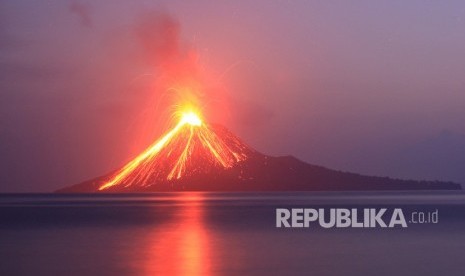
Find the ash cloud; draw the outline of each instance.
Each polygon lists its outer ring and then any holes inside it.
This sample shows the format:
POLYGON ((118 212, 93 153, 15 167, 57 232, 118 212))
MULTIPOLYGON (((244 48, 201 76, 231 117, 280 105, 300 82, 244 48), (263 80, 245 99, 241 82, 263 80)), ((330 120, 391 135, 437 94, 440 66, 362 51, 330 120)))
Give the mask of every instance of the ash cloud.
POLYGON ((267 124, 275 115, 272 111, 254 102, 238 98, 229 92, 227 88, 217 81, 207 69, 207 65, 199 63, 199 53, 191 44, 183 40, 181 36, 182 26, 175 16, 165 11, 152 11, 141 16, 135 30, 136 36, 143 50, 145 61, 156 69, 159 76, 157 87, 163 91, 174 86, 183 88, 189 87, 190 91, 181 95, 168 95, 175 97, 170 100, 188 99, 203 107, 204 115, 217 123, 225 123, 231 119, 244 126, 259 126, 267 124))
POLYGON ((177 19, 169 13, 164 11, 152 11, 141 16, 140 19, 136 25, 135 32, 139 42, 143 49, 146 62, 157 69, 160 75, 160 86, 173 86, 173 84, 187 87, 191 87, 196 96, 203 97, 203 93, 206 89, 205 85, 211 80, 206 79, 206 71, 200 72, 200 67, 198 61, 198 53, 190 44, 183 41, 181 37, 181 26, 177 19))
MULTIPOLYGON (((190 44, 183 41, 181 37, 181 26, 177 19, 169 13, 164 11, 153 11, 142 15, 135 26, 135 34, 143 51, 145 62, 156 70, 157 75, 156 80, 156 87, 159 94, 160 106, 168 107, 181 103, 189 103, 204 109, 208 109, 207 103, 213 98, 218 98, 218 90, 212 87, 213 82, 211 77, 205 69, 199 65, 197 52, 190 44)), ((170 113, 168 109, 164 110, 170 113)))
POLYGON ((180 24, 174 17, 166 12, 153 11, 142 16, 141 19, 136 26, 136 35, 144 50, 149 62, 150 63, 156 66, 167 66, 171 63, 179 61, 182 55, 180 47, 180 24))
POLYGON ((93 22, 91 8, 89 4, 78 2, 71 2, 69 6, 69 11, 77 16, 81 25, 84 27, 91 27, 93 26, 93 22))

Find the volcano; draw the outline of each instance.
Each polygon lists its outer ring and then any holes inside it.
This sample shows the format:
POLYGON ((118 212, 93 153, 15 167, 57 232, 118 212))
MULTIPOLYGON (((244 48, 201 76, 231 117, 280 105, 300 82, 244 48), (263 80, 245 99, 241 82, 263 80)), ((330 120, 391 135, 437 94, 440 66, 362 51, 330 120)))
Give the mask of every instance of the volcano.
POLYGON ((305 163, 291 156, 271 157, 258 152, 247 145, 223 126, 204 123, 196 113, 189 112, 182 115, 177 125, 122 168, 100 177, 58 190, 57 192, 74 192, 79 193, 108 192, 112 193, 121 192, 192 191, 315 191, 348 190, 460 190, 461 185, 450 182, 402 180, 384 177, 366 176, 357 174, 337 171, 305 163))

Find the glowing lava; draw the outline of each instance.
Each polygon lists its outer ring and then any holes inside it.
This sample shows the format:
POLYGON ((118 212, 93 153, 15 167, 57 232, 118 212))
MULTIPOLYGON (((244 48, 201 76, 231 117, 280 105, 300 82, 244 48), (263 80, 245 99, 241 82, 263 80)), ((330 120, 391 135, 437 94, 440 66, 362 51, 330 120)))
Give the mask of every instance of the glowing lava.
POLYGON ((124 187, 135 186, 144 187, 178 179, 188 175, 192 175, 201 174, 218 167, 225 169, 230 168, 236 163, 246 159, 251 151, 248 147, 236 138, 217 127, 211 126, 202 121, 201 117, 195 111, 189 111, 185 112, 180 112, 178 123, 158 140, 151 145, 143 152, 127 164, 115 174, 105 183, 98 188, 101 191, 120 184, 124 187))
POLYGON ((182 122, 189 124, 193 126, 201 126, 202 122, 198 115, 193 112, 189 112, 187 113, 186 113, 182 116, 181 121, 182 122))

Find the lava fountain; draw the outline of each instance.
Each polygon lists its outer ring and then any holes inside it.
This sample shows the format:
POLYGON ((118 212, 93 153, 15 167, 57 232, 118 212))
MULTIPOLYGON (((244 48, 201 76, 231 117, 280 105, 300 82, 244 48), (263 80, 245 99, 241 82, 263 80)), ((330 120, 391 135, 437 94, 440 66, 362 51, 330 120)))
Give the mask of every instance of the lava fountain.
POLYGON ((174 113, 178 123, 164 134, 144 151, 125 165, 122 169, 118 170, 110 179, 97 188, 102 191, 118 185, 127 186, 144 187, 160 183, 179 179, 185 176, 206 173, 213 168, 220 167, 224 169, 231 168, 234 164, 246 160, 252 150, 235 137, 227 135, 216 127, 204 122, 199 111, 194 109, 182 109, 174 113))

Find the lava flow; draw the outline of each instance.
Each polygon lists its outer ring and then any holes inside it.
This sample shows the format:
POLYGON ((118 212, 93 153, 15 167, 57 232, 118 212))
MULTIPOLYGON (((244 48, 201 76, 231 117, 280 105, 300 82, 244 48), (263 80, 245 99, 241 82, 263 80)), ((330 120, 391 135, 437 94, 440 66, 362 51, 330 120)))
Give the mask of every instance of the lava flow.
POLYGON ((134 186, 143 187, 174 180, 182 178, 186 176, 207 173, 214 168, 230 168, 236 163, 247 159, 252 150, 245 145, 234 136, 229 134, 217 126, 210 125, 204 122, 199 114, 193 111, 187 111, 180 114, 178 123, 158 140, 151 145, 143 152, 110 177, 110 179, 98 188, 101 191, 120 184, 124 187, 134 186))

